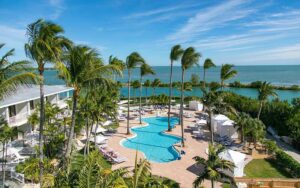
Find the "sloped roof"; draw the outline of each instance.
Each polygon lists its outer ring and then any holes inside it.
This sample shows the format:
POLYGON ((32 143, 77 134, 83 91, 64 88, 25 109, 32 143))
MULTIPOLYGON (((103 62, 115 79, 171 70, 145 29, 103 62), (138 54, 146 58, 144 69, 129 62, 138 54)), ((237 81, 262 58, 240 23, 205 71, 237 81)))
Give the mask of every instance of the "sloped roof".
POLYGON ((222 114, 218 114, 213 117, 213 118, 218 121, 225 121, 230 119, 226 116, 222 114))
POLYGON ((226 160, 233 162, 237 167, 237 163, 238 164, 244 161, 244 160, 246 156, 245 154, 232 150, 228 149, 224 151, 219 154, 219 157, 225 160, 226 160))
MULTIPOLYGON (((29 86, 21 86, 11 95, 6 97, 2 100, 0 102, 0 108, 2 108, 13 105, 25 102, 32 100, 39 99, 40 97, 40 90, 39 85, 31 85, 29 86)), ((73 88, 64 86, 65 85, 44 85, 45 98, 47 96, 48 96, 73 90, 73 88)))
POLYGON ((220 125, 224 126, 234 126, 234 121, 230 120, 227 120, 220 125))

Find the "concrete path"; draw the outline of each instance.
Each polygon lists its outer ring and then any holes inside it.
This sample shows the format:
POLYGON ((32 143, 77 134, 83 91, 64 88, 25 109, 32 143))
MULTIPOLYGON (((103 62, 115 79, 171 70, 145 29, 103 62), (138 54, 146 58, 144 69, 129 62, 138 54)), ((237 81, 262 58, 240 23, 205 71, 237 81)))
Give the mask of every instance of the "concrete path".
POLYGON ((267 137, 275 141, 280 148, 289 155, 293 158, 299 162, 300 162, 300 152, 295 149, 291 146, 278 139, 276 139, 272 136, 268 134, 267 137))

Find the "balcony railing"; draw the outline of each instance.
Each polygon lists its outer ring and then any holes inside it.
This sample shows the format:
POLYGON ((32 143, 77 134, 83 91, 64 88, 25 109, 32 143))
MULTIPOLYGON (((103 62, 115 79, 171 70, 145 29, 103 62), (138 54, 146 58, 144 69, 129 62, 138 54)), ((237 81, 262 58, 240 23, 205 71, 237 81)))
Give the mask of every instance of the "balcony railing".
POLYGON ((9 119, 8 123, 11 125, 16 125, 20 123, 21 124, 27 121, 27 119, 29 115, 27 112, 25 113, 20 113, 15 116, 11 117, 9 117, 9 119))

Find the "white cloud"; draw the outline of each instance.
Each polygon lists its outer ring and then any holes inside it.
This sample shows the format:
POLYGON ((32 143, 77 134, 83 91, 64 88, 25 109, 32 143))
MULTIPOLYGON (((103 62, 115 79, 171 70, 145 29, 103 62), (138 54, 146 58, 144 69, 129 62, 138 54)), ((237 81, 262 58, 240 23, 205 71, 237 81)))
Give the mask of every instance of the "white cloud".
POLYGON ((189 19, 186 24, 185 24, 177 31, 173 34, 169 35, 167 38, 169 41, 186 42, 193 40, 198 36, 213 29, 222 27, 230 22, 238 20, 246 17, 255 11, 255 9, 247 9, 243 8, 243 5, 247 4, 248 1, 240 0, 232 0, 213 7, 209 7, 200 11, 194 16, 189 19))
POLYGON ((225 36, 211 37, 207 39, 199 40, 190 44, 198 48, 203 49, 207 49, 220 50, 224 51, 226 49, 231 51, 235 48, 237 50, 242 49, 246 47, 251 44, 251 45, 255 45, 255 44, 273 40, 286 37, 284 36, 286 35, 277 34, 279 35, 255 35, 252 33, 248 33, 250 34, 245 34, 233 35, 225 36))
POLYGON ((285 46, 262 50, 251 53, 245 54, 241 54, 238 59, 239 62, 243 62, 247 63, 251 62, 255 62, 276 63, 274 62, 288 63, 285 61, 298 61, 299 63, 300 57, 300 44, 295 44, 293 45, 285 46))
POLYGON ((26 32, 26 30, 25 29, 21 29, 15 28, 8 26, 4 25, 0 25, 0 34, 1 32, 0 39, 0 43, 6 43, 6 46, 13 48, 23 48, 24 44, 26 40, 25 36, 26 32))
MULTIPOLYGON (((17 61, 15 60, 25 59, 24 46, 24 45, 26 41, 26 35, 25 37, 26 31, 24 27, 24 29, 16 28, 5 25, 0 25, 0 34, 1 32, 0 39, 0 43, 5 43, 5 47, 4 51, 15 48, 15 55, 11 57, 10 61, 17 61)), ((0 52, 3 53, 3 51, 0 52)))
POLYGON ((124 19, 136 19, 151 16, 159 15, 170 12, 177 11, 183 9, 185 9, 199 6, 200 4, 198 3, 196 4, 183 4, 175 6, 167 7, 156 9, 140 12, 129 15, 124 17, 124 19))
POLYGON ((50 6, 51 5, 54 9, 54 10, 52 14, 51 13, 50 18, 55 20, 55 19, 59 18, 61 14, 62 14, 65 9, 64 5, 63 7, 63 3, 64 1, 62 0, 48 0, 50 6))
POLYGON ((49 0, 49 3, 50 5, 58 7, 61 6, 61 5, 63 1, 64 0, 49 0))

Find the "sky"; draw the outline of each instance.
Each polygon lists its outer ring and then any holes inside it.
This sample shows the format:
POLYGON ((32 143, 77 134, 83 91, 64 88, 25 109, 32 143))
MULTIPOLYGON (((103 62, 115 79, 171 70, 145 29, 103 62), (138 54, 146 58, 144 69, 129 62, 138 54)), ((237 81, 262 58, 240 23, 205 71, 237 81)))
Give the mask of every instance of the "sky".
POLYGON ((300 64, 300 0, 231 0, 110 0, 0 0, 0 43, 6 43, 5 48, 0 50, 0 56, 9 49, 15 48, 15 54, 11 61, 26 59, 24 51, 24 44, 27 40, 26 33, 26 26, 40 18, 52 21, 62 26, 65 31, 64 35, 76 43, 90 46, 98 50, 105 62, 111 54, 123 60, 132 52, 137 50, 151 66, 166 66, 170 65, 169 56, 171 47, 176 44, 181 44, 184 49, 192 45, 201 54, 200 65, 206 58, 210 58, 218 65, 228 63, 238 65, 279 65, 300 64))

